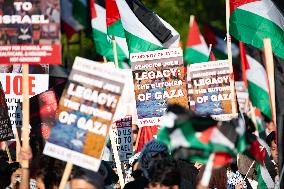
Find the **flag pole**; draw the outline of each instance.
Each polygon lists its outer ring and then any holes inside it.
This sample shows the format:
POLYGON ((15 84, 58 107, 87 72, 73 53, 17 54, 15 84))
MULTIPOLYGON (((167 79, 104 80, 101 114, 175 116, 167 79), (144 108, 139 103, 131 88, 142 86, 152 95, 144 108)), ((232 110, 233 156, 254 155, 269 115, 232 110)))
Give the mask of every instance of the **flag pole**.
POLYGON ((114 36, 112 36, 113 51, 114 55, 115 67, 118 68, 118 59, 117 52, 116 41, 114 36))
MULTIPOLYGON (((28 76, 29 72, 29 65, 27 64, 23 64, 23 72, 22 70, 23 76, 23 91, 23 108, 22 113, 23 117, 22 134, 22 148, 26 150, 29 149, 29 127, 29 92, 29 80, 28 76)), ((21 163, 23 168, 29 168, 29 161, 27 160, 23 160, 21 163)))
POLYGON ((192 26, 195 19, 195 16, 194 15, 190 15, 189 30, 191 26, 192 26))
MULTIPOLYGON (((23 64, 23 68, 22 72, 23 76, 22 84, 23 100, 22 113, 23 117, 22 128, 22 135, 21 133, 22 139, 22 149, 24 150, 28 150, 30 149, 29 140, 29 131, 30 133, 29 124, 29 65, 27 64, 23 64)), ((29 188, 29 173, 30 175, 29 168, 29 160, 26 159, 21 161, 21 165, 23 170, 22 173, 22 181, 20 185, 20 188, 29 188)))
POLYGON ((214 159, 215 155, 213 152, 209 157, 208 161, 205 168, 202 178, 200 182, 201 185, 205 187, 208 187, 211 177, 212 174, 213 164, 214 159))
POLYGON ((276 113, 275 96, 275 89, 274 72, 274 66, 272 49, 271 44, 271 39, 269 38, 267 38, 263 40, 264 44, 264 48, 265 58, 266 69, 269 86, 270 99, 271 107, 272 118, 274 123, 274 127, 276 127, 276 113))
POLYGON ((103 56, 103 59, 104 63, 107 63, 107 60, 105 56, 103 56))
POLYGON ((231 81, 230 84, 230 88, 233 89, 232 92, 232 98, 234 99, 231 99, 232 103, 232 113, 235 114, 237 113, 236 106, 236 98, 234 86, 234 78, 232 62, 232 48, 231 37, 229 33, 229 27, 230 11, 230 7, 229 0, 226 0, 226 32, 227 46, 227 50, 229 66, 230 71, 231 75, 230 77, 231 81))
POLYGON ((63 175, 60 182, 59 189, 64 189, 65 187, 67 182, 72 170, 73 164, 69 162, 68 161, 65 167, 63 175))

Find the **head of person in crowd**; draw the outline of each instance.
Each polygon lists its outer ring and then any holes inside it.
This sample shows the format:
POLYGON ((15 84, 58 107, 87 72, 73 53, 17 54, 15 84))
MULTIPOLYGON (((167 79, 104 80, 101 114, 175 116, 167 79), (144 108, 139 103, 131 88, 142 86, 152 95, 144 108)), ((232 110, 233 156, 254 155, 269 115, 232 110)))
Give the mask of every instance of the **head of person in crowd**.
POLYGON ((71 189, 105 189, 104 179, 103 178, 99 173, 88 170, 83 168, 77 167, 75 167, 71 175, 70 184, 71 189))
POLYGON ((159 160, 155 160, 152 162, 148 172, 149 182, 149 189, 178 189, 180 188, 181 178, 180 173, 178 168, 177 170, 177 165, 175 161, 173 160, 166 159, 163 159, 159 160))
POLYGON ((169 154, 168 149, 166 145, 160 142, 155 139, 154 139, 145 144, 144 146, 139 157, 139 160, 138 160, 145 177, 148 177, 148 169, 150 168, 149 166, 152 160, 159 160, 170 157, 169 156, 169 154))
POLYGON ((103 178, 104 179, 104 183, 106 186, 114 184, 118 182, 119 178, 118 176, 111 167, 106 161, 101 161, 101 164, 99 169, 98 172, 103 178))
POLYGON ((269 146, 271 150, 271 155, 273 160, 277 165, 278 163, 278 150, 276 137, 276 133, 277 132, 273 131, 267 136, 266 141, 269 146))
POLYGON ((37 188, 40 189, 57 189, 59 186, 63 172, 65 164, 61 161, 47 156, 41 155, 36 157, 35 157, 32 162, 30 169, 30 175, 36 182, 37 188))

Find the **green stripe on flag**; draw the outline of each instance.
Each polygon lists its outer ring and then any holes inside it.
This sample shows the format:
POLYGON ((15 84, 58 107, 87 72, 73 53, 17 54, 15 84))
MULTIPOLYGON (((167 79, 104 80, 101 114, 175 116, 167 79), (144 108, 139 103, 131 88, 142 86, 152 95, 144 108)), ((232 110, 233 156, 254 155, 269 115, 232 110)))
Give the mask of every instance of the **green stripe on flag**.
POLYGON ((144 52, 157 50, 161 50, 164 49, 160 46, 154 44, 148 41, 142 39, 134 35, 133 35, 125 30, 125 34, 128 46, 129 52, 131 53, 144 52))
POLYGON ((241 9, 237 9, 230 15, 230 32, 233 36, 239 40, 252 45, 258 48, 263 48, 263 38, 270 38, 272 46, 273 52, 278 56, 284 59, 284 31, 277 25, 271 21, 255 14, 241 9))
POLYGON ((185 62, 191 64, 203 62, 207 62, 208 60, 208 56, 192 48, 186 48, 184 58, 185 62))
POLYGON ((107 31, 109 35, 116 36, 123 38, 125 38, 124 29, 122 25, 122 24, 120 19, 116 21, 112 24, 108 26, 107 31))
POLYGON ((260 111, 270 119, 272 119, 271 113, 270 102, 270 98, 268 93, 260 87, 255 84, 249 80, 248 81, 248 89, 251 101, 253 106, 254 106, 261 110, 260 111))
MULTIPOLYGON (((114 57, 113 52, 112 42, 109 36, 102 32, 98 30, 94 29, 93 30, 93 38, 94 40, 97 53, 98 53, 103 56, 105 56, 108 60, 113 61, 114 61, 114 57)), ((118 59, 119 61, 123 61, 123 60, 127 59, 127 58, 120 46, 117 43, 117 53, 118 59)))

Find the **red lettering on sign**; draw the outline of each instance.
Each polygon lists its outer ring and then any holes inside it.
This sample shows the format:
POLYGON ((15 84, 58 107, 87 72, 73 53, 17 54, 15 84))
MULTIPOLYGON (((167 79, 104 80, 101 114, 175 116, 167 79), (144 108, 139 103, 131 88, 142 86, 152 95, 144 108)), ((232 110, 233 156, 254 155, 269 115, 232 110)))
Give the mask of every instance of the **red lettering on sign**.
MULTIPOLYGON (((7 75, 5 80, 6 84, 6 88, 4 89, 4 93, 7 94, 15 93, 17 95, 22 95, 23 93, 22 76, 18 76, 12 77, 12 82, 11 80, 11 76, 9 75, 7 75)), ((29 95, 35 95, 35 85, 34 80, 35 82, 35 76, 29 76, 29 95)))

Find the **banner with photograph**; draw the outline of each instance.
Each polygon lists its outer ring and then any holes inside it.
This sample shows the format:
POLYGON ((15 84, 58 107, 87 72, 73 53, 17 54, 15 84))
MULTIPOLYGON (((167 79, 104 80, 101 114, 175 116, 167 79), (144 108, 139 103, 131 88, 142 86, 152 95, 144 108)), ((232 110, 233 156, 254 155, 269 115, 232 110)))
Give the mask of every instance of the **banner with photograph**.
POLYGON ((46 1, 42 0, 25 1, 21 0, 11 0, 9 1, 0 1, 0 60, 1 64, 61 64, 60 26, 60 0, 50 0, 46 1))
MULTIPOLYGON (((22 127, 22 83, 23 78, 21 73, 22 71, 22 64, 7 65, 9 64, 0 64, 0 81, 2 85, 5 96, 8 109, 9 115, 13 129, 16 129, 16 127, 22 127)), ((49 65, 29 65, 29 96, 31 97, 41 93, 48 90, 49 78, 49 65)))
POLYGON ((160 125, 161 119, 166 109, 169 104, 178 104, 188 109, 188 101, 185 78, 185 71, 183 61, 183 56, 182 49, 178 48, 169 49, 137 53, 133 53, 130 55, 134 80, 134 86, 138 120, 138 127, 160 125))
POLYGON ((56 120, 46 144, 43 153, 52 157, 67 161, 90 170, 97 171, 100 165, 100 161, 106 141, 109 129, 112 123, 114 114, 121 95, 123 90, 124 84, 126 77, 124 73, 118 69, 111 68, 99 63, 78 57, 76 57, 70 76, 59 103, 59 108, 56 114, 56 120))
POLYGON ((110 137, 115 141, 115 147, 117 148, 119 159, 121 162, 128 161, 128 160, 133 154, 133 147, 132 128, 132 119, 131 115, 116 121, 112 124, 110 137))
POLYGON ((188 90, 190 109, 202 116, 210 115, 215 118, 221 120, 227 120, 232 118, 236 116, 236 99, 234 90, 234 82, 232 78, 233 73, 232 72, 228 60, 222 60, 218 61, 214 61, 195 64, 191 64, 187 66, 187 74, 188 90))
POLYGON ((10 120, 9 118, 7 105, 5 100, 5 96, 1 86, 1 83, 0 86, 0 120, 0 141, 6 141, 14 138, 14 137, 10 120))

